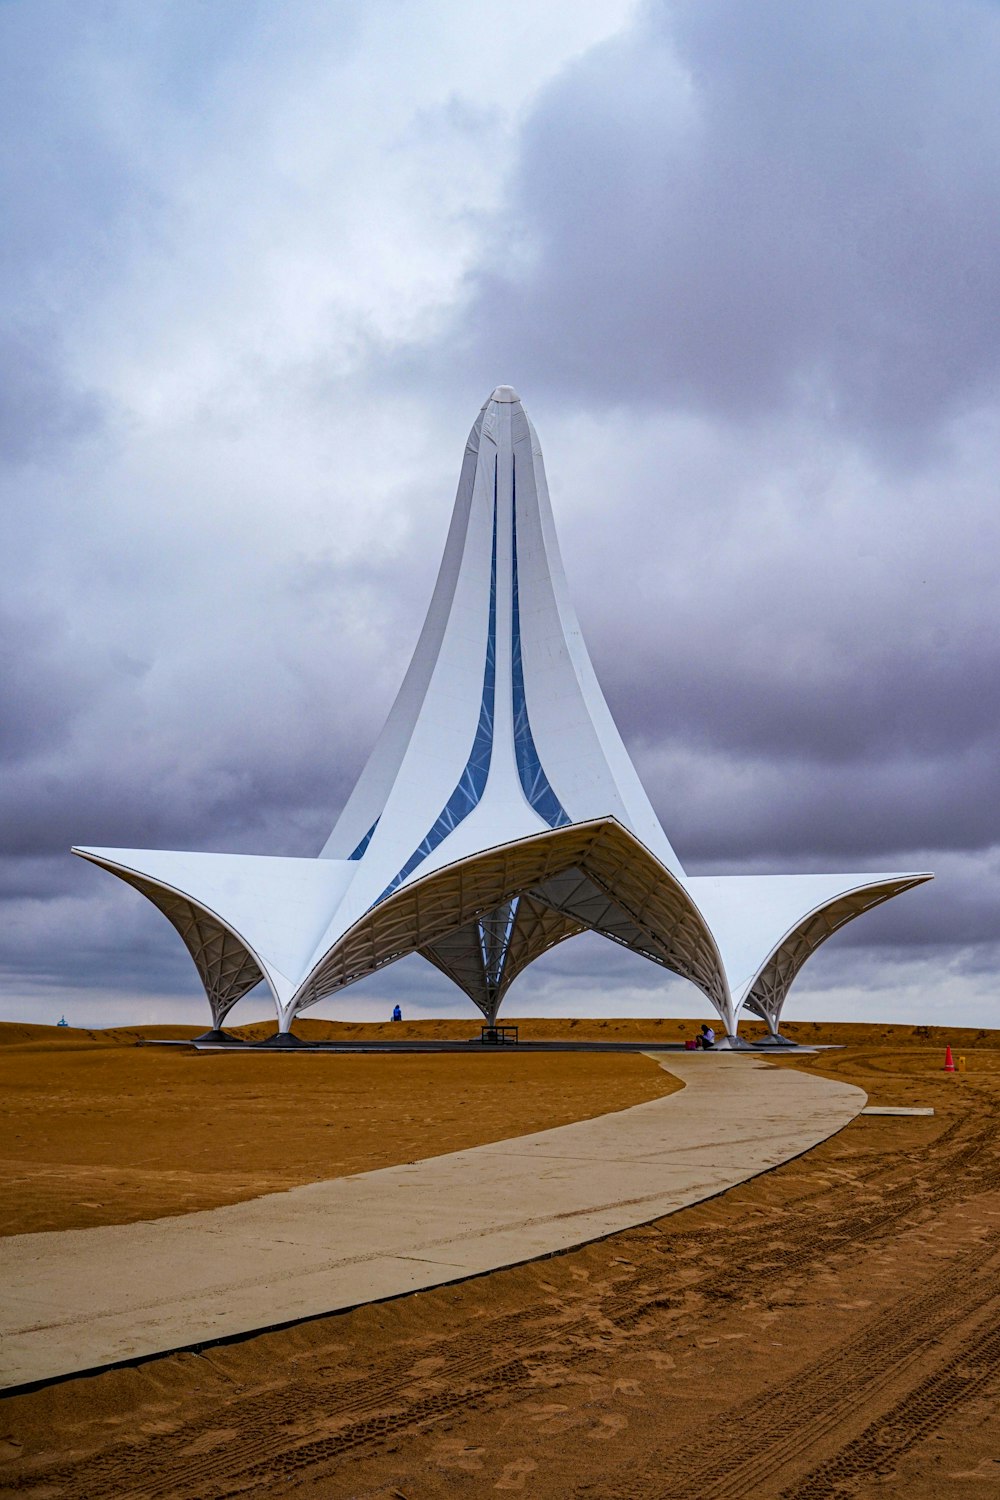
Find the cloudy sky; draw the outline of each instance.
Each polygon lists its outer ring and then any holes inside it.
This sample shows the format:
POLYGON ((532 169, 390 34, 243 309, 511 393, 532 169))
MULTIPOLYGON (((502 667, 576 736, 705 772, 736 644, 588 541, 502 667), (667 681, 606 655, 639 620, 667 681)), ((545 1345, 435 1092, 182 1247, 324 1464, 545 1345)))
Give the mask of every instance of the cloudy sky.
MULTIPOLYGON (((938 878, 834 938, 802 973, 786 1014, 1000 1024, 999 560, 1000 556, 1000 8, 994 0, 755 0, 508 0, 502 8, 475 0, 0 0, 0 299, 0 1017, 90 1023, 203 1018, 197 976, 175 932, 140 896, 67 854, 71 843, 312 855, 321 846, 399 687, 431 592, 468 428, 493 385, 515 384, 540 431, 570 584, 600 679, 668 834, 691 872, 932 869, 938 878)), ((698 993, 600 939, 578 939, 543 960, 511 990, 509 1012, 704 1012, 698 993)), ((319 1008, 323 1014, 472 1011, 435 970, 414 958, 319 1008)), ((232 1019, 268 1014, 267 1000, 250 996, 232 1019)))

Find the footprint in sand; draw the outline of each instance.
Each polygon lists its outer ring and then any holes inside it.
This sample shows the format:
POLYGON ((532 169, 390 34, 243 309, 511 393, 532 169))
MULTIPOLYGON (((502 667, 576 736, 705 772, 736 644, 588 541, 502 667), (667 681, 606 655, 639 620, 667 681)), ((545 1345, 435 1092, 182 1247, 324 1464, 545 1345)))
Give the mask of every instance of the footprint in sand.
POLYGON ((582 1425, 587 1419, 578 1411, 563 1403, 553 1403, 546 1406, 539 1406, 529 1410, 531 1421, 535 1423, 539 1432, 549 1435, 554 1434, 563 1434, 573 1428, 582 1425))
POLYGON ((486 1452, 485 1448, 465 1444, 460 1440, 446 1439, 439 1443, 433 1454, 433 1460, 440 1467, 447 1469, 455 1469, 473 1476, 481 1474, 484 1469, 483 1456, 486 1452))
POLYGON ((654 1366, 658 1370, 670 1371, 676 1367, 676 1361, 674 1357, 668 1354, 656 1351, 646 1351, 645 1356, 654 1366))
POLYGON ((550 1421, 554 1416, 560 1416, 570 1410, 568 1405, 564 1403, 549 1403, 547 1404, 536 1404, 528 1407, 528 1413, 532 1422, 543 1423, 550 1421))
POLYGON ((506 1465, 499 1479, 494 1486, 494 1490, 509 1491, 524 1491, 528 1478, 537 1468, 536 1462, 526 1458, 520 1458, 506 1465))
POLYGON ((628 1424, 627 1418, 618 1414, 608 1414, 601 1417, 598 1425, 593 1428, 587 1435, 588 1439, 594 1441, 607 1441, 618 1435, 628 1424))
POLYGON ((991 1482, 1000 1484, 1000 1458, 984 1458, 977 1465, 975 1469, 951 1472, 946 1477, 953 1480, 977 1480, 986 1479, 991 1482))
POLYGON ((178 1450, 181 1457, 199 1457, 225 1444, 231 1444, 239 1439, 239 1434, 235 1429, 222 1428, 211 1430, 183 1448, 178 1450))

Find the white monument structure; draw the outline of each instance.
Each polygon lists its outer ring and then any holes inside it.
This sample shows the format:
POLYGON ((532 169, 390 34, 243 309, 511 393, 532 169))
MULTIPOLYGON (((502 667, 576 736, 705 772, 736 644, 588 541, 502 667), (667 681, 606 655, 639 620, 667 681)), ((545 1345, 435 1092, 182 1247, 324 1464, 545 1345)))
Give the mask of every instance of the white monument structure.
POLYGON ((580 632, 563 573, 538 438, 514 389, 501 385, 484 405, 468 439, 446 547, 427 617, 403 684, 361 777, 317 859, 99 848, 73 850, 132 885, 155 904, 179 931, 203 979, 216 1032, 235 1003, 263 979, 274 997, 280 1044, 297 1013, 414 951, 455 981, 493 1024, 507 988, 527 965, 560 942, 589 929, 694 982, 715 1009, 731 1047, 741 1006, 766 1021, 773 1042, 790 985, 808 956, 846 921, 931 877, 924 873, 688 877, 661 826, 607 708, 580 632))

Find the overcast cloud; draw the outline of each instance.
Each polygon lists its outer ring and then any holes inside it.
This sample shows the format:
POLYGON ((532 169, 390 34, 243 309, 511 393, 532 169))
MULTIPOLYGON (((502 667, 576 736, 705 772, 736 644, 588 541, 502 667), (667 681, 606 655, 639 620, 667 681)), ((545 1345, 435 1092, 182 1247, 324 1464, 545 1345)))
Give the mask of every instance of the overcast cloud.
MULTIPOLYGON (((216 0, 101 4, 19 0, 1 5, 0 490, 0 1016, 43 1020, 202 1019, 197 976, 174 932, 139 896, 67 855, 71 843, 315 854, 391 705, 430 597, 468 426, 494 384, 516 384, 540 431, 570 583, 602 685, 662 820, 689 870, 934 869, 938 880, 849 927, 812 960, 793 991, 790 1016, 860 1015, 995 1024, 1000 884, 998 489, 1000 350, 1000 8, 983 0, 804 6, 794 0, 508 4, 216 0)), ((514 986, 509 1010, 701 1011, 696 991, 590 937, 559 948, 514 986)), ((471 1008, 438 973, 414 958, 319 1009, 333 1015, 471 1008)), ((251 996, 233 1017, 268 1014, 267 1000, 251 996)))

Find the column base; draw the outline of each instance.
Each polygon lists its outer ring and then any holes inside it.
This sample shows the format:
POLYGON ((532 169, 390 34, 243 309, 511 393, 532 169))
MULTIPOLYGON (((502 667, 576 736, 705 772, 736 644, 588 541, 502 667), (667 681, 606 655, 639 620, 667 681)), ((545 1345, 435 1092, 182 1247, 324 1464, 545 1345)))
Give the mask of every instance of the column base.
POLYGON ((284 1050, 308 1048, 311 1044, 289 1031, 280 1031, 254 1044, 257 1048, 264 1048, 284 1050))
POLYGON ((217 1045, 231 1045, 240 1046, 245 1045, 242 1040, 219 1027, 213 1027, 204 1033, 192 1039, 192 1043, 196 1044, 217 1045))

